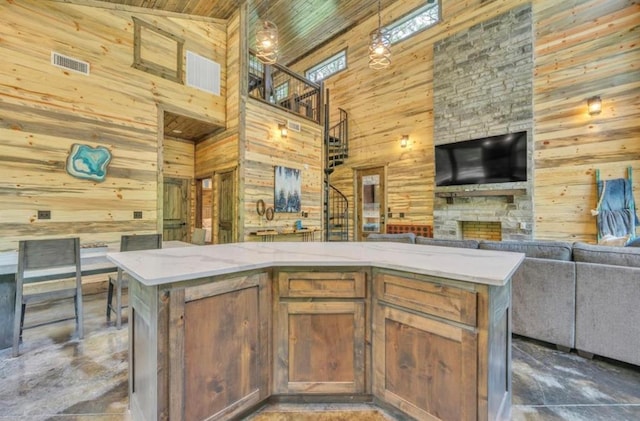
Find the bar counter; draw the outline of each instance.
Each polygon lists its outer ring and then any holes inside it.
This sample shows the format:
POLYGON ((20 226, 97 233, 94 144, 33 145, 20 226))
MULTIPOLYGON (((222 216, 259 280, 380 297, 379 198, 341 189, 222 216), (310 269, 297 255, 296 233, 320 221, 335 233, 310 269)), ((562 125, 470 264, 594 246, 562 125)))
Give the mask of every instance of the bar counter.
POLYGON ((334 402, 368 399, 396 414, 401 419, 508 420, 511 402, 511 328, 510 323, 511 277, 524 258, 524 254, 394 243, 243 243, 107 254, 108 259, 131 274, 129 315, 130 357, 129 398, 133 420, 161 420, 232 419, 243 417, 271 399, 334 402))

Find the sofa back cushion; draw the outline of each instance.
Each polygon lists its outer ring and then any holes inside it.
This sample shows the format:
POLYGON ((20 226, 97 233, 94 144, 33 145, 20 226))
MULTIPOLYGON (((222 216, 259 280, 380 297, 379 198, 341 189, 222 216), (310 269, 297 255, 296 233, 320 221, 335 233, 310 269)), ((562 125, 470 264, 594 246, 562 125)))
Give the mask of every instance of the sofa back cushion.
POLYGON ((551 241, 490 241, 482 240, 479 245, 480 250, 481 249, 507 251, 524 253, 529 258, 551 259, 556 260, 571 261, 572 257, 572 244, 567 242, 551 241))
POLYGON ((423 237, 416 237, 416 244, 420 244, 427 245, 449 247, 468 248, 477 249, 479 244, 478 240, 470 240, 442 239, 438 239, 423 237))
POLYGON ((573 255, 576 262, 594 263, 618 266, 640 267, 640 248, 634 247, 623 247, 596 245, 578 242, 573 245, 573 255))
POLYGON ((414 244, 416 237, 414 233, 400 233, 396 234, 376 233, 372 233, 367 236, 367 241, 388 242, 392 242, 407 243, 414 244))

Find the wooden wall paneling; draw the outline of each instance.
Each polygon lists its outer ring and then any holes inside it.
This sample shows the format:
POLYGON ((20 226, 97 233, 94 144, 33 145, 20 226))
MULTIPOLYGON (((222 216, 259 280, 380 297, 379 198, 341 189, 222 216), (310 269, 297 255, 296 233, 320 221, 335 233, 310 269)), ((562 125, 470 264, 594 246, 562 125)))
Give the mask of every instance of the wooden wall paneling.
MULTIPOLYGON (((216 121, 223 125, 226 116, 224 99, 131 68, 133 57, 133 15, 146 20, 146 16, 125 8, 111 9, 57 2, 20 0, 0 5, 0 32, 3 42, 0 47, 8 71, 0 73, 0 106, 3 118, 0 124, 0 158, 4 169, 0 177, 0 193, 9 200, 2 200, 3 223, 0 227, 0 250, 13 250, 19 238, 79 234, 82 242, 104 242, 117 244, 122 233, 157 231, 158 217, 158 135, 157 104, 167 104, 189 110, 203 120, 216 121), (74 178, 65 173, 65 162, 72 143, 106 146, 113 154, 105 182, 100 183, 74 178), (52 50, 90 63, 91 68, 89 76, 54 67, 49 63, 52 50), (36 221, 36 210, 52 210, 52 220, 36 221), (143 220, 133 220, 133 210, 143 211, 143 220)), ((214 59, 222 64, 223 90, 226 77, 226 24, 215 21, 193 20, 173 15, 169 17, 152 14, 154 23, 170 32, 184 36, 186 48, 214 59)))
POLYGON ((236 11, 229 20, 227 27, 227 55, 226 59, 227 65, 227 84, 228 88, 226 98, 227 128, 237 128, 239 124, 239 112, 240 102, 241 82, 245 79, 244 75, 247 70, 243 70, 242 64, 244 58, 241 60, 244 44, 240 41, 244 38, 240 28, 246 28, 246 25, 241 25, 241 19, 239 11, 236 11))
POLYGON ((235 131, 228 131, 223 133, 209 138, 199 143, 195 146, 195 178, 203 178, 211 176, 213 172, 232 167, 236 165, 238 160, 238 152, 237 147, 239 134, 235 131))
POLYGON ((321 228, 322 224, 322 144, 321 127, 306 120, 300 119, 255 100, 249 100, 246 105, 246 113, 245 139, 242 152, 244 168, 242 168, 240 177, 244 185, 242 209, 244 216, 244 241, 254 241, 249 232, 267 229, 292 229, 296 220, 301 219, 304 226, 321 228), (263 199, 268 208, 274 204, 274 166, 284 166, 301 170, 302 174, 302 210, 309 213, 309 218, 301 218, 300 213, 276 213, 273 221, 268 221, 256 213, 255 206, 257 200, 263 199), (277 124, 286 119, 294 119, 302 125, 302 131, 298 133, 290 130, 287 138, 282 138, 277 131, 277 124))
POLYGON ((185 178, 194 178, 195 156, 195 144, 192 142, 165 136, 163 146, 163 159, 164 163, 163 170, 164 177, 185 178))
POLYGON ((628 165, 634 169, 634 194, 637 203, 640 197, 637 184, 640 179, 637 172, 640 167, 640 143, 637 139, 640 133, 638 99, 639 88, 637 71, 632 63, 640 61, 640 48, 635 41, 640 8, 632 2, 624 1, 601 2, 586 0, 570 4, 547 1, 534 2, 536 40, 535 49, 536 60, 534 83, 535 131, 535 198, 536 237, 544 238, 594 242, 597 235, 596 220, 589 211, 597 205, 595 170, 601 170, 601 178, 625 178, 628 165), (594 95, 600 95, 603 101, 603 112, 591 117, 587 112, 586 99, 594 95))

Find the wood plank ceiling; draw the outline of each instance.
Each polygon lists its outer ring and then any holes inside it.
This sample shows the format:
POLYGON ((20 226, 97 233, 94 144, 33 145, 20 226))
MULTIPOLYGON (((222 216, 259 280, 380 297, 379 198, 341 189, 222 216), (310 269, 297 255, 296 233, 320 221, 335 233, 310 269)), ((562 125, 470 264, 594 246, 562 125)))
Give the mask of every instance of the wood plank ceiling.
MULTIPOLYGON (((280 44, 279 64, 290 65, 314 49, 377 13, 378 0, 246 0, 248 5, 250 40, 254 39, 254 31, 260 19, 266 18, 278 25, 280 44)), ((107 2, 201 16, 223 19, 228 19, 243 0, 121 0, 102 0, 107 2)), ((380 0, 383 9, 400 0, 380 0)), ((250 48, 254 47, 255 43, 251 41, 250 48)))

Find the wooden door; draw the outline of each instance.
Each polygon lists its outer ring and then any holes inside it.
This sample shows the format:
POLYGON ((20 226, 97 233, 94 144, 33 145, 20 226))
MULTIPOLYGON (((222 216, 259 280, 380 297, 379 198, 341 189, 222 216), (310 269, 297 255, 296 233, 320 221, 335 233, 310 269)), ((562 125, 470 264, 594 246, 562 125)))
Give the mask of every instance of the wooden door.
POLYGON ((220 173, 218 184, 218 243, 222 244, 234 242, 235 198, 234 189, 235 191, 235 170, 220 173))
POLYGON ((189 179, 168 178, 164 178, 163 221, 163 240, 167 241, 172 240, 187 241, 189 198, 189 179))
POLYGON ((195 209, 196 213, 195 218, 195 227, 205 229, 205 243, 211 243, 212 239, 212 222, 213 200, 213 187, 212 177, 201 179, 196 180, 196 204, 195 209))
POLYGON ((358 170, 357 175, 357 192, 358 208, 356 225, 358 234, 357 237, 359 241, 365 241, 368 235, 372 233, 386 233, 385 218, 386 207, 385 200, 386 194, 384 180, 384 167, 378 167, 364 170, 358 170))

